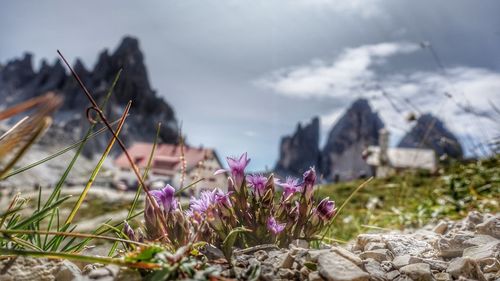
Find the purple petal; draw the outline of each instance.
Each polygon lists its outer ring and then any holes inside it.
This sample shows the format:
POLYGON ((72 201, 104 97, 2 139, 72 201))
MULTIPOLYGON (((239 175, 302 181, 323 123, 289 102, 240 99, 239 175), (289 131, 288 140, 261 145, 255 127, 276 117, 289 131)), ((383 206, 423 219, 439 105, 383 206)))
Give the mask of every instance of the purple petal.
POLYGON ((219 170, 215 171, 213 175, 215 176, 216 175, 223 174, 229 172, 225 169, 217 169, 219 170))

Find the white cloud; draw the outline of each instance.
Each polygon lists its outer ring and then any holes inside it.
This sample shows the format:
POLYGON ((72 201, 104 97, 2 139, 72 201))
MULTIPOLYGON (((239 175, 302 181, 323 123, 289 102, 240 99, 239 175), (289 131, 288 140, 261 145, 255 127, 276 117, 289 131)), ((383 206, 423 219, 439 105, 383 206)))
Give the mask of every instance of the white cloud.
POLYGON ((387 58, 399 54, 403 54, 415 52, 419 49, 418 45, 410 43, 401 42, 399 43, 384 43, 373 45, 365 45, 360 47, 347 49, 340 54, 333 62, 327 63, 317 60, 308 65, 279 70, 275 72, 269 77, 258 81, 259 84, 272 89, 278 93, 293 96, 305 98, 313 96, 318 97, 331 96, 334 92, 337 97, 347 95, 351 95, 353 90, 359 91, 367 86, 366 83, 371 82, 376 76, 372 67, 378 64, 383 64, 387 58))
POLYGON ((322 8, 326 7, 335 12, 340 13, 354 15, 358 15, 364 18, 368 18, 381 17, 385 15, 384 11, 381 7, 381 0, 348 0, 344 1, 334 0, 296 0, 300 5, 316 7, 322 8))
MULTIPOLYGON (((490 103, 500 101, 500 73, 481 68, 459 66, 448 69, 446 74, 440 71, 417 71, 407 74, 396 73, 380 74, 377 70, 377 66, 385 65, 390 58, 397 55, 414 53, 420 48, 417 44, 400 42, 368 45, 347 49, 331 62, 318 61, 305 65, 279 70, 258 81, 260 85, 271 89, 279 94, 301 99, 314 98, 334 98, 340 100, 345 104, 351 102, 359 96, 369 98, 372 105, 392 132, 393 136, 393 143, 412 126, 405 121, 405 116, 411 112, 432 113, 441 118, 451 130, 460 136, 464 143, 470 135, 475 139, 485 143, 500 133, 500 129, 495 121, 500 117, 492 108, 490 103)), ((340 106, 331 111, 323 113, 322 128, 329 128, 345 109, 340 106)))

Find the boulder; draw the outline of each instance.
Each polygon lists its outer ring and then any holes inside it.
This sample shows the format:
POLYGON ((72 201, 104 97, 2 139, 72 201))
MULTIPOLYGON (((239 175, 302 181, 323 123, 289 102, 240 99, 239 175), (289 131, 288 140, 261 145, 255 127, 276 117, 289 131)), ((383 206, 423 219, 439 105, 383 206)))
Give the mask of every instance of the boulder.
POLYGON ((318 271, 321 276, 327 280, 332 281, 369 281, 369 274, 360 269, 358 266, 349 260, 338 254, 333 252, 329 252, 323 254, 319 256, 318 261, 318 271))
POLYGON ((417 263, 413 264, 410 264, 405 266, 400 269, 400 273, 401 272, 405 274, 413 280, 418 281, 430 281, 433 279, 431 270, 429 265, 424 263, 417 263))

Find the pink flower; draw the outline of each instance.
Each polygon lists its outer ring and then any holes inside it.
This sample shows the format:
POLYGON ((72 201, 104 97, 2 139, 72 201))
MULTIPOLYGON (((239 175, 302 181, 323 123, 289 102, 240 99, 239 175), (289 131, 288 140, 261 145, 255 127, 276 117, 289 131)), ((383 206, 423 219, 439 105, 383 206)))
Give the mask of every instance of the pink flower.
POLYGON ((220 211, 231 208, 231 203, 229 199, 231 192, 225 193, 219 189, 215 189, 211 191, 205 191, 201 192, 199 199, 192 197, 190 204, 190 209, 185 213, 189 216, 193 217, 194 214, 205 216, 207 212, 217 206, 220 211))
POLYGON ((281 224, 277 223, 275 218, 271 216, 268 220, 267 223, 267 227, 269 231, 276 235, 284 230, 286 224, 284 223, 281 224))
POLYGON ((159 190, 154 190, 150 191, 151 196, 155 199, 158 205, 162 208, 165 213, 166 214, 167 214, 171 211, 176 210, 178 207, 178 202, 176 198, 174 198, 175 190, 171 185, 167 184, 163 189, 159 190))
POLYGON ((298 184, 299 179, 291 177, 287 177, 286 182, 284 183, 278 183, 283 189, 283 200, 286 200, 295 193, 298 192, 302 191, 302 187, 298 184))
POLYGON ((235 157, 227 157, 227 162, 229 166, 232 176, 235 182, 235 187, 237 191, 239 191, 242 185, 244 178, 244 171, 245 169, 248 165, 251 159, 247 158, 247 154, 245 151, 239 158, 235 157))
POLYGON ((250 175, 246 177, 247 182, 251 188, 252 187, 254 189, 254 193, 259 197, 263 196, 265 191, 266 184, 268 179, 265 177, 261 175, 250 175))
MULTIPOLYGON (((175 190, 172 186, 167 184, 163 189, 159 190, 153 190, 148 193, 152 196, 156 202, 159 207, 163 212, 163 216, 166 218, 169 214, 178 209, 178 200, 174 197, 175 193, 175 190)), ((154 211, 153 204, 147 197, 144 215, 146 227, 150 235, 158 234, 157 217, 154 211), (157 233, 153 233, 156 231, 157 233)))

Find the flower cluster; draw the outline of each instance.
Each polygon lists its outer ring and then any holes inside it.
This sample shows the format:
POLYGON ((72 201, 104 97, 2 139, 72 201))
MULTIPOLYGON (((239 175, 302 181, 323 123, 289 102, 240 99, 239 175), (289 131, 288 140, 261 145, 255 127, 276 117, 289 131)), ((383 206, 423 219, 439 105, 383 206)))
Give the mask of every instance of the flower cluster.
MULTIPOLYGON (((145 215, 146 238, 152 240, 163 240, 181 245, 187 241, 204 241, 225 248, 223 244, 229 240, 236 246, 245 247, 267 243, 275 243, 281 246, 286 246, 295 239, 302 239, 311 240, 331 221, 336 212, 335 203, 327 198, 318 201, 313 195, 316 178, 316 173, 313 167, 304 173, 302 179, 288 178, 284 181, 277 180, 273 175, 265 176, 261 174, 246 175, 245 170, 250 161, 246 153, 238 157, 227 157, 229 171, 219 170, 215 174, 222 174, 231 173, 227 180, 227 192, 217 188, 211 191, 202 191, 199 197, 192 197, 188 209, 182 212, 180 203, 175 197, 175 189, 169 185, 161 190, 151 191, 150 195, 156 202, 163 218, 164 223, 159 219, 152 202, 146 201, 145 215), (239 235, 231 236, 235 229, 243 229, 239 235), (277 192, 278 188, 282 193, 277 192)), ((127 236, 137 239, 137 235, 129 228, 125 228, 127 236)))
MULTIPOLYGON (((199 199, 193 198, 191 201, 189 215, 196 220, 200 219, 199 213, 203 213, 210 227, 216 234, 217 238, 224 240, 230 230, 236 227, 243 227, 249 230, 237 240, 236 244, 240 246, 248 246, 266 243, 277 243, 283 247, 295 239, 311 239, 323 229, 333 217, 336 211, 334 202, 326 198, 318 202, 313 197, 314 187, 316 180, 316 173, 313 167, 304 173, 302 180, 290 177, 282 182, 275 179, 273 175, 267 177, 260 174, 246 175, 245 170, 250 161, 245 152, 239 157, 227 157, 230 175, 228 179, 227 194, 218 189, 211 192, 204 192, 199 199), (279 187, 282 191, 280 196, 276 191, 279 187), (223 200, 217 200, 218 196, 223 200)), ((219 171, 215 174, 220 174, 224 171, 219 171)))

